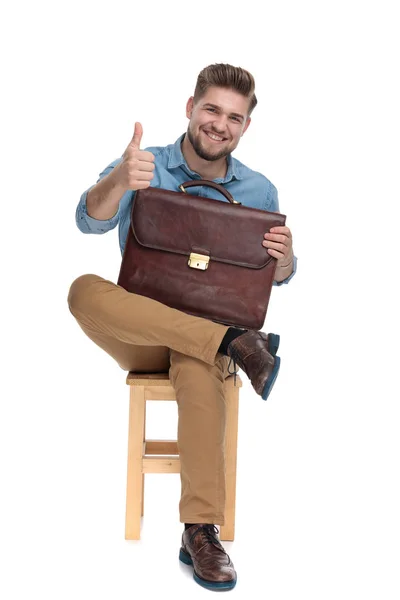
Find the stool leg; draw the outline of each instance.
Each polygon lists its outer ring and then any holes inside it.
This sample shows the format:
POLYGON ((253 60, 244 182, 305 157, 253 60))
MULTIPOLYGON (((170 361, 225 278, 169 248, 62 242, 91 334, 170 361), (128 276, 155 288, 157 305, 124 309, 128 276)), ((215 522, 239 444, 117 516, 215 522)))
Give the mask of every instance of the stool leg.
POLYGON ((143 446, 145 423, 145 400, 144 387, 133 385, 130 390, 129 428, 128 441, 127 491, 126 502, 125 540, 140 540, 140 535, 142 504, 143 477, 142 468, 143 446))
POLYGON ((145 476, 146 475, 142 474, 142 490, 141 507, 141 515, 143 518, 144 514, 144 490, 145 480, 145 476))
MULTIPOLYGON (((142 488, 141 509, 141 516, 144 516, 144 493, 145 479, 145 475, 143 472, 142 477, 142 488)), ((146 433, 146 400, 144 403, 144 417, 143 438, 143 444, 145 443, 146 433)))
POLYGON ((225 454, 226 466, 226 495, 225 518, 225 525, 220 525, 220 539, 224 541, 233 541, 235 534, 236 483, 237 453, 238 425, 238 414, 239 388, 232 385, 226 387, 226 405, 227 409, 225 454))

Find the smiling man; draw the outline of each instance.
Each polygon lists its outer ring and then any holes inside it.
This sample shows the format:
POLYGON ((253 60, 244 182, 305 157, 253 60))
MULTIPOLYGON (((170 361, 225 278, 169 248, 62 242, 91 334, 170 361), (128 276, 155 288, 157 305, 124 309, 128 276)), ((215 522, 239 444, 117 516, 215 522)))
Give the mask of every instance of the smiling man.
MULTIPOLYGON (((237 576, 231 560, 219 541, 217 525, 225 524, 225 486, 224 434, 226 421, 223 381, 229 374, 229 359, 233 359, 250 379, 255 390, 266 401, 278 375, 280 359, 277 355, 279 336, 229 327, 185 314, 148 298, 130 293, 114 283, 96 275, 84 275, 73 281, 68 298, 70 310, 87 336, 116 360, 123 370, 143 372, 169 372, 178 403, 178 442, 181 465, 180 521, 186 526, 181 539, 180 560, 194 568, 194 580, 207 589, 226 590, 235 587, 237 576)), ((252 170, 231 156, 251 122, 251 114, 257 103, 254 80, 249 71, 223 63, 207 66, 199 75, 193 96, 187 102, 186 115, 189 120, 187 132, 169 146, 141 149, 142 125, 136 122, 133 136, 122 157, 109 164, 96 183, 82 194, 76 213, 77 226, 83 233, 102 234, 118 226, 121 255, 124 251, 136 191, 151 186, 177 191, 184 181, 206 179, 221 184, 243 205, 269 211, 279 211, 276 187, 262 174, 252 170)), ((271 229, 262 242, 266 252, 278 260, 274 285, 288 283, 295 273, 297 260, 293 253, 291 230, 286 226, 271 229)), ((226 201, 216 189, 199 185, 196 189, 199 196, 226 201)))
POLYGON ((226 160, 224 160, 237 146, 241 137, 250 124, 249 107, 249 100, 239 93, 232 90, 216 87, 209 87, 203 95, 199 89, 196 94, 188 100, 186 111, 187 116, 190 120, 187 132, 182 145, 183 153, 189 162, 200 159, 204 160, 203 169, 210 169, 219 170, 224 176, 226 172, 226 160))

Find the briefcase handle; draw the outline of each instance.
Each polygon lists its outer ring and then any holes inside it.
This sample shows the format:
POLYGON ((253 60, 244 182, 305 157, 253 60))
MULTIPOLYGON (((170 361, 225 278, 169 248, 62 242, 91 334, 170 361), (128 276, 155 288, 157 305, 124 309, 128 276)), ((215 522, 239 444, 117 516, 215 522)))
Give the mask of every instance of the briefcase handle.
POLYGON ((181 192, 186 192, 186 188, 200 186, 206 186, 211 187, 215 189, 221 193, 230 203, 240 205, 241 203, 235 200, 231 194, 221 185, 209 180, 205 180, 199 179, 201 180, 190 180, 183 183, 178 187, 183 191, 181 192))

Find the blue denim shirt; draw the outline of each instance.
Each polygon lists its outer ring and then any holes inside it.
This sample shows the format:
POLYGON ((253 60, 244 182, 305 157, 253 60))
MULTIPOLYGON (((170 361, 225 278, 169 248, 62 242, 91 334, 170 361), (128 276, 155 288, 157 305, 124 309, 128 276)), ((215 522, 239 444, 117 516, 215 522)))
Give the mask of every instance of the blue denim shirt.
MULTIPOLYGON (((217 178, 212 181, 223 185, 230 192, 234 199, 246 206, 275 212, 279 211, 277 188, 263 175, 250 169, 229 154, 227 172, 225 178, 217 178)), ((185 133, 175 143, 164 147, 149 147, 145 149, 155 154, 155 162, 154 178, 151 182, 151 187, 158 187, 175 191, 179 191, 179 185, 189 180, 202 179, 199 174, 190 170, 186 162, 181 149, 181 144, 185 133)), ((98 220, 88 215, 86 204, 87 195, 92 186, 82 194, 76 212, 76 224, 83 233, 103 234, 119 225, 119 244, 122 257, 129 228, 132 203, 134 199, 135 191, 129 190, 122 196, 117 213, 109 220, 98 220)), ((212 188, 203 186, 189 189, 191 194, 227 202, 224 196, 212 188)), ((109 164, 102 172, 97 182, 110 173, 115 166, 121 161, 122 157, 109 164)), ((288 283, 295 273, 297 268, 297 260, 295 256, 293 272, 288 278, 274 285, 288 283)))

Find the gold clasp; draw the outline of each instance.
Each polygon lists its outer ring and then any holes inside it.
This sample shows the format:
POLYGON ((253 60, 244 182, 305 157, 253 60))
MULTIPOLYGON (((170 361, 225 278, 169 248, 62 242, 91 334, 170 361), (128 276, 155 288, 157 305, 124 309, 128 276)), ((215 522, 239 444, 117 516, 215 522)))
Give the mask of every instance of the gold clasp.
POLYGON ((210 260, 210 257, 206 255, 203 255, 195 253, 191 253, 188 262, 189 267, 201 270, 205 270, 209 267, 208 266, 210 260))

